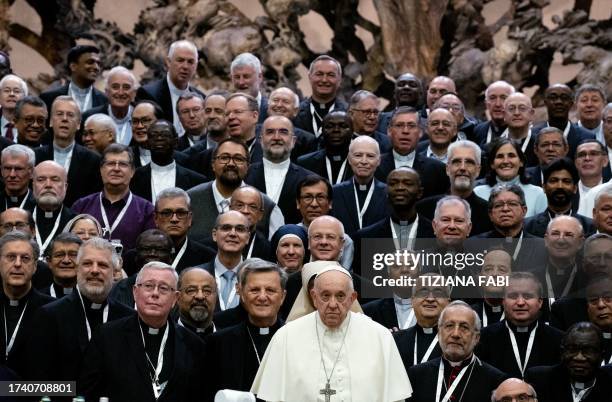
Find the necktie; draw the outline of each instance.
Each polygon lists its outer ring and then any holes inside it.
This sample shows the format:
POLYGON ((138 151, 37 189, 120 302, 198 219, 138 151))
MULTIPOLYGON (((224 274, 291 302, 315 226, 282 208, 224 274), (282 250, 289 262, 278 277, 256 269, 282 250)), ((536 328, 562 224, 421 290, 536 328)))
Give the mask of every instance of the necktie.
POLYGON ((236 274, 232 271, 227 270, 227 271, 222 274, 222 275, 225 279, 225 283, 223 286, 222 293, 222 297, 226 307, 226 309, 230 307, 228 304, 229 300, 229 296, 231 292, 232 284, 233 279, 235 275, 236 274))
POLYGON ((221 212, 224 213, 228 211, 229 209, 229 201, 224 199, 219 204, 221 208, 221 212))
POLYGON ((11 142, 14 141, 13 130, 12 132, 14 125, 11 123, 7 123, 5 126, 6 129, 5 134, 6 139, 10 140, 11 142))
MULTIPOLYGON (((449 378, 449 383, 448 387, 450 387, 451 386, 458 375, 461 369, 461 367, 460 366, 456 366, 451 368, 451 372, 449 378)), ((450 400, 453 401, 455 400, 455 396, 453 395, 451 395, 450 400)))

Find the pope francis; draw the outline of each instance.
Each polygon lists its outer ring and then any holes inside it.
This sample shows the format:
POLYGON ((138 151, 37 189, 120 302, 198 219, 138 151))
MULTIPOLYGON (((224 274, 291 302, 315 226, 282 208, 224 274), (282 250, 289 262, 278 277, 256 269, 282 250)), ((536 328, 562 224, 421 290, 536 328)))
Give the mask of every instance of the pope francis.
POLYGON ((355 402, 381 402, 402 401, 412 395, 412 387, 390 331, 361 314, 350 312, 350 307, 357 296, 353 288, 351 276, 348 271, 331 262, 329 267, 323 269, 316 277, 311 294, 317 311, 286 324, 273 337, 265 353, 251 390, 257 397, 266 401, 311 402, 315 401, 328 402, 350 401, 355 402))

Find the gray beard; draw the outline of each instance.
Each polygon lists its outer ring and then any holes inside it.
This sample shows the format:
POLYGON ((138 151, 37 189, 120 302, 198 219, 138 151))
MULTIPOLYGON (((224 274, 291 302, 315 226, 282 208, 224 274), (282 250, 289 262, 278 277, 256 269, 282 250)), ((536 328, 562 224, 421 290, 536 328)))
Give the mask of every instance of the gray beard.
POLYGON ((207 321, 209 317, 209 313, 207 308, 203 306, 195 306, 195 307, 189 309, 189 316, 194 322, 199 323, 203 323, 207 321))

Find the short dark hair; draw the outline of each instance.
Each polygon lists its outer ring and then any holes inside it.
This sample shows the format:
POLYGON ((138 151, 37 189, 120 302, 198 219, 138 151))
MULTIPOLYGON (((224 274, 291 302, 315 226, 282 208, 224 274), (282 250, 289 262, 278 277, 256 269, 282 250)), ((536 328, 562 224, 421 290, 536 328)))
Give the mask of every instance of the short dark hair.
POLYGON ((15 120, 20 119, 22 111, 24 105, 31 105, 31 106, 43 108, 48 115, 47 107, 42 99, 36 96, 28 95, 19 100, 16 104, 15 109, 15 120))
POLYGON ((199 99, 204 105, 204 97, 200 95, 200 94, 196 92, 189 91, 179 96, 176 103, 176 110, 178 111, 179 106, 180 102, 185 101, 187 101, 193 99, 199 99))
POLYGON ((20 231, 13 230, 0 237, 0 253, 2 253, 5 246, 9 243, 17 241, 23 241, 29 243, 32 249, 33 257, 35 265, 40 255, 40 249, 36 241, 30 238, 30 236, 20 231))
POLYGON ((501 193, 506 192, 511 192, 515 194, 519 197, 521 205, 525 206, 526 204, 525 195, 522 189, 519 185, 515 184, 499 184, 494 186, 491 190, 488 202, 488 210, 491 211, 496 199, 501 193))
MULTIPOLYGON (((508 284, 514 280, 529 280, 533 281, 536 285, 538 294, 538 298, 543 298, 543 287, 541 281, 533 273, 524 271, 518 271, 516 272, 512 272, 508 277, 508 284)), ((506 285, 504 292, 504 297, 508 287, 506 285)))
POLYGON ((51 242, 47 248, 46 248, 44 253, 45 257, 50 258, 53 252, 54 248, 57 243, 68 244, 79 244, 79 248, 84 242, 76 235, 70 232, 62 232, 55 237, 51 242))
POLYGON ((602 99, 605 104, 606 100, 606 95, 604 90, 601 86, 592 84, 584 84, 577 89, 575 95, 575 101, 577 102, 582 93, 587 92, 598 92, 602 98, 602 99))
POLYGON ((127 152, 130 164, 133 169, 135 165, 134 160, 134 154, 131 147, 118 143, 112 143, 107 146, 103 152, 100 163, 101 167, 104 163, 108 154, 120 154, 124 152, 127 152))
POLYGON ((411 106, 400 106, 392 111, 389 121, 389 127, 393 123, 397 116, 404 114, 416 114, 417 116, 417 124, 420 128, 421 124, 421 119, 420 114, 417 109, 411 106))
POLYGON ((142 104, 148 104, 152 106, 153 108, 156 119, 161 119, 164 117, 164 113, 162 109, 159 105, 159 104, 152 100, 141 100, 137 102, 136 102, 134 106, 134 108, 142 104))
POLYGON ((556 134, 560 135, 560 137, 563 143, 566 148, 568 147, 568 142, 563 133, 561 130, 555 127, 544 127, 536 136, 534 142, 534 147, 538 147, 540 143, 540 139, 542 135, 547 134, 556 134))
POLYGON ((100 54, 100 49, 94 46, 90 45, 77 45, 70 49, 67 56, 67 67, 70 72, 70 63, 77 63, 79 59, 83 54, 89 53, 93 53, 100 54))
MULTIPOLYGON (((487 155, 487 159, 490 166, 495 159, 495 155, 502 146, 509 144, 514 148, 523 166, 519 167, 518 174, 520 182, 528 185, 529 179, 526 173, 527 159, 519 144, 513 140, 508 138, 498 138, 491 143, 491 147, 487 155)), ((497 175, 494 169, 489 167, 486 177, 486 183, 491 187, 495 186, 497 182, 497 175)))
POLYGON ((162 118, 163 119, 158 119, 149 126, 147 130, 147 136, 149 132, 156 125, 160 124, 164 124, 168 126, 173 136, 173 138, 178 138, 178 134, 172 122, 169 121, 162 118))
POLYGON ((248 160, 250 157, 250 153, 248 147, 245 142, 242 141, 238 139, 232 137, 228 137, 220 141, 214 149, 212 155, 212 159, 214 159, 217 157, 219 148, 224 144, 227 143, 233 143, 242 146, 245 151, 248 160))
POLYGON ((602 143, 596 139, 592 138, 587 138, 589 139, 584 139, 577 144, 576 151, 578 147, 583 144, 594 143, 598 144, 603 155, 607 153, 606 146, 602 143))
POLYGON ((600 328, 596 325, 590 322, 582 321, 583 322, 578 322, 570 326, 562 338, 561 343, 561 349, 563 350, 566 346, 568 339, 573 333, 578 332, 592 332, 596 334, 599 341, 599 347, 601 351, 602 344, 601 346, 602 338, 602 332, 600 328))
POLYGON ((572 178, 574 185, 578 184, 580 179, 578 171, 573 162, 567 157, 563 157, 554 160, 543 169, 543 183, 547 183, 548 180, 551 174, 557 171, 565 170, 568 171, 572 178))
POLYGON ((319 183, 324 183, 326 187, 328 195, 328 199, 332 200, 333 196, 333 188, 329 181, 325 178, 314 174, 310 174, 305 177, 299 182, 298 181, 296 196, 297 201, 299 201, 301 197, 301 192, 303 188, 315 185, 319 183))
POLYGON ((257 101, 256 98, 248 94, 240 92, 233 94, 226 98, 226 103, 235 98, 241 97, 245 98, 247 102, 247 106, 249 111, 255 111, 259 112, 259 106, 257 101))

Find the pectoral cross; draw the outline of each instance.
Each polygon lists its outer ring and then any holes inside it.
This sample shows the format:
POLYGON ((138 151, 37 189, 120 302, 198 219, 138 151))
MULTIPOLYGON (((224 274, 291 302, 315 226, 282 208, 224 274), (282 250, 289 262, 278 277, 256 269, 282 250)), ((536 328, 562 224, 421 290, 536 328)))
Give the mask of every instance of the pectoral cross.
POLYGON ((321 389, 320 392, 321 395, 325 395, 325 402, 330 402, 331 400, 331 395, 335 395, 337 390, 331 389, 329 381, 327 381, 324 389, 321 389))

